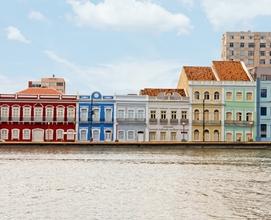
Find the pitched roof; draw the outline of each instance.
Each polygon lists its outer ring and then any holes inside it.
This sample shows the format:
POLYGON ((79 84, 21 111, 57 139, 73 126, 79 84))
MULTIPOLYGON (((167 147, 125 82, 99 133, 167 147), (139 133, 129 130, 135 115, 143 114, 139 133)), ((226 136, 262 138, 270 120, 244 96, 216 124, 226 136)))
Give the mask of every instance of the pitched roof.
POLYGON ((54 89, 50 88, 28 88, 24 90, 18 92, 17 94, 24 95, 61 95, 62 93, 54 89))
POLYGON ((240 61, 213 61, 213 66, 218 76, 221 81, 250 81, 250 79, 247 74, 240 61))
POLYGON ((186 92, 182 89, 178 89, 166 88, 144 88, 144 89, 140 91, 140 95, 157 96, 161 93, 163 93, 170 94, 175 92, 181 95, 182 96, 186 96, 185 93, 186 92))
POLYGON ((184 70, 188 79, 188 80, 205 81, 211 81, 216 80, 215 76, 211 68, 209 67, 191 66, 183 66, 184 70))

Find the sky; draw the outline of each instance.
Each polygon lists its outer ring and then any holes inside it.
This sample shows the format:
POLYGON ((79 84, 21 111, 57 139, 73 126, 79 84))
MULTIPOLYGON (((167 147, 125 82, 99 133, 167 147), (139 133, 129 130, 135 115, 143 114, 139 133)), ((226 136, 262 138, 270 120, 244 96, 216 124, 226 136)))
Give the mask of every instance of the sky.
POLYGON ((54 74, 58 77, 64 77, 67 84, 67 94, 90 94, 94 91, 99 91, 106 95, 136 93, 142 88, 169 87, 176 88, 182 65, 210 65, 211 61, 220 59, 220 47, 222 34, 227 31, 271 31, 271 0, 146 0, 11 0, 0 3, 0 93, 14 93, 26 88, 28 80, 37 80, 43 77, 50 77, 54 74))

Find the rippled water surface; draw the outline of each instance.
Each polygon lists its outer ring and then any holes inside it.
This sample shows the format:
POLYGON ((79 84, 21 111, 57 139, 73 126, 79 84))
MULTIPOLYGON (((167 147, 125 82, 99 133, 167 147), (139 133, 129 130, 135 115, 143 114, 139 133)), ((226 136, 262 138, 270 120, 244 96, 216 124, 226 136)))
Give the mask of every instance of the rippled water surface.
POLYGON ((52 148, 32 149, 34 148, 0 149, 0 219, 70 219, 95 219, 152 220, 191 219, 195 220, 208 219, 271 219, 271 151, 265 150, 186 150, 154 149, 150 150, 136 149, 113 149, 61 148, 52 148))

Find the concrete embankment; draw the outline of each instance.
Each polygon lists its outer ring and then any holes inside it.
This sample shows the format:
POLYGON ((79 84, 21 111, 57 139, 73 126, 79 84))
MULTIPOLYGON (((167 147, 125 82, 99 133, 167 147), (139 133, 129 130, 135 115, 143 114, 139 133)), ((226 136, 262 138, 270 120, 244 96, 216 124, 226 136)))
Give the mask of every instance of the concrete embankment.
POLYGON ((128 142, 130 143, 124 142, 101 142, 97 143, 93 142, 46 142, 39 143, 33 142, 0 142, 0 148, 3 147, 67 147, 102 148, 158 148, 163 149, 161 148, 182 149, 271 149, 271 142, 128 142))

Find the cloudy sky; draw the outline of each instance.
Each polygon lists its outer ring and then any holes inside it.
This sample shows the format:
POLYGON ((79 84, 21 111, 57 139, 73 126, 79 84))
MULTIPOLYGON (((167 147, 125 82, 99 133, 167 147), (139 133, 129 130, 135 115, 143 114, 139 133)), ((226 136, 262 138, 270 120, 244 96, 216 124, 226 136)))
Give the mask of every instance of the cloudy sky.
POLYGON ((271 11, 271 0, 146 0, 14 0, 2 2, 0 10, 0 93, 14 92, 26 88, 28 80, 33 80, 48 76, 55 75, 66 79, 68 93, 88 94, 95 90, 108 94, 135 92, 144 87, 176 87, 179 73, 183 65, 209 65, 211 60, 220 59, 220 43, 223 32, 228 31, 270 31, 271 11))

